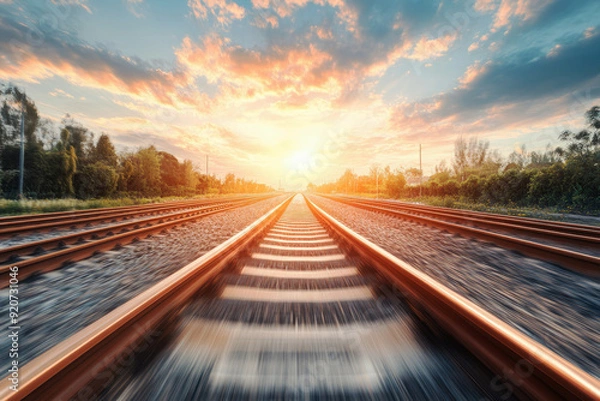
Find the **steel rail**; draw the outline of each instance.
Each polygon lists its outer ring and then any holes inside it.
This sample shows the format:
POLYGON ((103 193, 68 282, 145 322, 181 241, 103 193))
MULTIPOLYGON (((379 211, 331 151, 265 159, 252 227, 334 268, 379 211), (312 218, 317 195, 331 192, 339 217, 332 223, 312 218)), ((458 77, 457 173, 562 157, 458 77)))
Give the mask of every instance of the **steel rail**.
POLYGON ((347 199, 363 203, 379 205, 385 204, 395 208, 428 215, 435 212, 458 218, 471 219, 475 219, 480 218, 489 221, 520 225, 525 227, 556 231, 578 235, 600 238, 600 227, 573 223, 537 219, 533 218, 502 215, 493 213, 455 209, 425 205, 414 204, 381 199, 377 200, 346 196, 327 196, 331 198, 347 199))
POLYGON ((434 280, 430 277, 346 227, 314 204, 310 199, 306 198, 310 208, 318 218, 363 258, 400 289, 428 315, 496 372, 503 372, 515 388, 538 400, 559 400, 563 399, 600 400, 600 381, 548 349, 522 334, 480 307, 434 280), (528 376, 515 373, 523 363, 527 368, 528 376))
POLYGON ((227 203, 220 203, 207 206, 197 206, 193 208, 187 208, 183 211, 178 211, 133 221, 125 221, 125 222, 98 228, 80 231, 70 234, 53 237, 36 241, 28 242, 4 248, 0 248, 0 263, 6 263, 20 256, 25 256, 63 247, 92 239, 98 239, 103 236, 112 235, 147 226, 189 216, 202 214, 212 210, 216 210, 233 205, 243 205, 253 203, 257 199, 245 199, 243 200, 234 200, 227 203))
POLYGON ((19 224, 29 221, 35 221, 41 219, 57 219, 67 217, 73 217, 100 214, 107 212, 114 212, 132 210, 140 210, 146 208, 157 208, 173 206, 185 204, 192 204, 213 203, 223 200, 225 201, 249 197, 249 195, 241 195, 222 198, 211 198, 193 199, 163 202, 157 202, 145 204, 129 205, 122 206, 85 209, 70 210, 54 212, 29 214, 15 215, 0 216, 0 227, 7 226, 13 222, 19 224))
MULTIPOLYGON (((53 230, 59 227, 73 227, 108 221, 114 221, 125 220, 136 217, 146 215, 152 215, 169 211, 194 207, 193 203, 181 204, 148 208, 137 208, 129 210, 114 212, 110 210, 106 212, 95 212, 91 215, 80 215, 74 218, 58 217, 41 218, 37 220, 26 221, 22 222, 11 222, 3 227, 0 226, 0 237, 8 237, 27 232, 36 232, 53 230)), ((227 201, 221 199, 213 202, 201 202, 200 205, 227 203, 227 201)))
POLYGON ((600 249, 600 231, 596 232, 591 229, 587 230, 583 228, 577 230, 577 234, 570 232, 576 230, 566 230, 559 226, 548 226, 544 228, 540 228, 536 225, 531 225, 526 221, 513 220, 514 222, 499 221, 496 219, 487 220, 485 215, 474 214, 472 215, 462 213, 456 214, 451 212, 431 210, 424 208, 413 208, 395 205, 391 202, 384 202, 380 203, 358 200, 356 200, 356 203, 378 207, 384 206, 395 210, 404 211, 447 220, 460 224, 465 224, 486 229, 504 231, 510 233, 522 233, 537 238, 565 243, 569 243, 578 246, 589 246, 600 249))
POLYGON ((486 230, 429 217, 407 213, 394 209, 378 206, 339 200, 335 198, 329 198, 349 205, 367 210, 383 213, 395 217, 405 218, 420 223, 465 236, 494 243, 502 247, 517 251, 525 255, 547 261, 590 276, 600 276, 600 257, 540 243, 486 230))
MULTIPOLYGON (((93 394, 92 390, 107 384, 107 374, 112 364, 120 362, 122 355, 127 354, 131 357, 148 332, 159 326, 166 319, 173 318, 181 309, 200 289, 217 275, 249 245, 256 239, 280 217, 293 197, 288 197, 284 201, 240 232, 173 274, 44 353, 22 367, 19 371, 20 384, 18 391, 12 391, 6 386, 0 387, 0 399, 8 401, 25 400, 66 400, 78 395, 88 397, 93 394)), ((9 382, 6 376, 3 382, 9 382)))
MULTIPOLYGON (((187 223, 214 214, 232 210, 264 199, 260 198, 224 205, 220 207, 212 206, 194 213, 185 213, 190 215, 156 224, 139 228, 76 245, 19 261, 17 261, 0 266, 0 288, 8 287, 11 266, 19 266, 19 280, 22 280, 34 274, 52 271, 67 263, 82 260, 90 257, 97 253, 110 250, 118 246, 122 246, 130 243, 164 231, 179 225, 187 223)), ((161 217, 158 221, 168 219, 161 217)))

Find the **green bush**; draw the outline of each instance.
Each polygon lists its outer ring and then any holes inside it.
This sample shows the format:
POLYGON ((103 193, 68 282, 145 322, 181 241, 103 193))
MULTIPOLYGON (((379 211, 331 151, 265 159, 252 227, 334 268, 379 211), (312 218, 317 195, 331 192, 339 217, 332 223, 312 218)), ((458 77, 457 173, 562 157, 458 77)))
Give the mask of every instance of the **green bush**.
POLYGON ((93 164, 85 166, 78 172, 74 175, 74 182, 76 190, 76 196, 80 199, 85 199, 107 197, 111 195, 115 191, 117 183, 118 176, 114 168, 107 165, 101 162, 97 162, 93 164))

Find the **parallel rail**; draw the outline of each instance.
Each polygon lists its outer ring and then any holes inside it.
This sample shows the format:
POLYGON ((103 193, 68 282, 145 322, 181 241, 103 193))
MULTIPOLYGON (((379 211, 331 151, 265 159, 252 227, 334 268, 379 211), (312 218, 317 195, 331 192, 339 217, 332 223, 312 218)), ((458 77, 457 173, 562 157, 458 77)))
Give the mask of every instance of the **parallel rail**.
POLYGON ((437 209, 431 210, 427 207, 402 204, 387 201, 372 201, 354 198, 331 196, 326 196, 326 198, 355 207, 413 221, 465 236, 491 242, 503 247, 518 251, 525 255, 544 260, 587 275, 600 276, 600 257, 594 255, 565 248, 561 244, 579 247, 588 247, 594 250, 600 249, 600 228, 566 223, 550 222, 532 219, 525 219, 495 215, 491 215, 488 221, 488 214, 476 212, 472 216, 469 212, 461 211, 451 212, 446 209, 442 212, 437 209), (518 238, 515 234, 525 234, 530 237, 553 241, 558 245, 551 245, 528 239, 518 238))
POLYGON ((593 226, 580 224, 523 217, 510 216, 486 212, 482 212, 416 204, 382 199, 377 200, 345 196, 329 197, 351 200, 367 204, 380 205, 384 205, 399 210, 404 210, 413 213, 419 213, 425 215, 434 215, 447 217, 462 218, 463 221, 471 221, 474 219, 483 219, 487 222, 496 221, 494 222, 508 223, 517 226, 522 226, 526 228, 535 228, 584 236, 600 236, 600 226, 593 226))
POLYGON ((115 222, 142 216, 162 214, 179 210, 226 203, 237 200, 242 200, 256 197, 244 197, 227 198, 206 200, 206 199, 132 206, 83 210, 32 215, 0 217, 0 238, 5 238, 24 233, 49 231, 64 227, 72 227, 87 226, 104 222, 115 222))
POLYGON ((217 213, 231 210, 257 202, 266 198, 246 198, 228 202, 221 202, 202 207, 188 208, 168 214, 109 226, 46 239, 0 249, 0 283, 0 288, 6 287, 9 281, 10 269, 13 265, 18 265, 20 278, 24 279, 34 274, 51 271, 60 267, 65 263, 80 261, 97 253, 113 249, 164 231, 179 225, 185 224, 217 213), (17 258, 34 254, 33 256, 21 260, 17 258))
POLYGON ((66 400, 78 395, 87 394, 105 380, 100 373, 107 369, 125 353, 131 355, 146 334, 154 329, 182 308, 186 303, 199 289, 213 278, 248 245, 254 240, 282 214, 287 204, 291 201, 290 197, 242 231, 196 260, 124 304, 97 321, 41 355, 23 367, 20 374, 21 384, 17 393, 4 386, 0 389, 0 400, 66 400))
POLYGON ((544 400, 576 399, 587 400, 600 400, 600 381, 583 371, 555 353, 527 337, 460 295, 437 282, 425 274, 354 232, 338 222, 308 199, 309 205, 315 214, 365 259, 389 279, 430 316, 496 372, 511 372, 524 361, 534 368, 529 378, 512 377, 513 384, 535 399, 544 400))
MULTIPOLYGON (((30 362, 21 369, 21 386, 16 394, 5 387, 0 390, 0 399, 7 400, 67 399, 76 395, 89 396, 106 378, 102 373, 126 354, 129 358, 146 333, 164 324, 180 310, 196 292, 213 279, 248 246, 260 237, 281 215, 292 198, 289 198, 244 230, 203 256, 30 362)), ((550 400, 569 399, 594 400, 600 399, 600 382, 554 353, 533 341, 464 298, 344 226, 307 199, 310 208, 333 235, 340 238, 369 265, 373 267, 404 292, 414 305, 450 333, 493 370, 499 372, 513 371, 524 361, 534 368, 529 377, 508 377, 523 393, 536 399, 550 400)))

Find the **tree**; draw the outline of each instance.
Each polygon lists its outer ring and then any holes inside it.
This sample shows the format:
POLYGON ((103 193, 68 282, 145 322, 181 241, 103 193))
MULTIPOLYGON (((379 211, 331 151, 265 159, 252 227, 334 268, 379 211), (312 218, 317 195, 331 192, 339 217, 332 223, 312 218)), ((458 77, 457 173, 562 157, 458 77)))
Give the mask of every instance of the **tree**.
POLYGON ((414 185, 420 184, 421 180, 422 173, 420 169, 416 168, 410 168, 405 170, 405 173, 408 183, 414 185))
POLYGON ((389 196, 396 198, 398 198, 402 195, 404 188, 406 185, 406 179, 404 175, 398 170, 390 173, 386 181, 386 190, 389 196))
POLYGON ((569 156, 585 156, 597 151, 600 149, 600 106, 592 106, 585 114, 588 127, 576 133, 574 133, 568 130, 562 132, 559 138, 562 141, 568 142, 568 147, 564 149, 560 147, 556 149, 559 154, 569 156))
POLYGON ((490 167, 497 163, 497 159, 498 154, 490 156, 488 153, 489 147, 489 141, 481 140, 475 137, 470 138, 467 142, 463 137, 459 137, 455 142, 454 157, 452 165, 456 176, 459 181, 463 181, 473 174, 477 175, 481 175, 483 165, 487 167, 484 171, 489 174, 490 167), (487 166, 485 161, 490 162, 487 166))
POLYGON ((85 166, 75 174, 74 181, 76 192, 76 196, 81 199, 109 197, 115 191, 118 179, 118 175, 114 168, 102 162, 97 162, 85 166))
POLYGON ((162 151, 158 152, 161 158, 160 166, 161 182, 161 192, 163 196, 171 195, 176 192, 177 187, 184 185, 184 178, 182 174, 182 169, 179 162, 175 156, 167 152, 162 151))
POLYGON ((156 196, 160 194, 161 190, 160 184, 161 182, 161 169, 160 171, 161 156, 153 146, 141 149, 135 154, 129 157, 129 161, 131 164, 131 174, 128 178, 127 183, 127 191, 134 191, 143 196, 156 196))
POLYGON ((222 186, 222 193, 228 194, 230 193, 234 193, 235 191, 235 175, 229 172, 226 176, 222 186))
MULTIPOLYGON (((195 188, 198 182, 197 176, 194 170, 193 163, 189 160, 185 159, 181 166, 181 168, 183 181, 183 185, 187 190, 195 188)), ((250 192, 252 191, 247 191, 250 192)))
POLYGON ((89 143, 90 138, 88 135, 88 129, 76 122, 68 113, 62 121, 63 126, 60 133, 61 141, 64 147, 72 146, 80 164, 84 164, 87 160, 87 146, 89 143))
POLYGON ((451 171, 449 167, 448 168, 444 159, 439 164, 435 166, 435 173, 429 177, 428 182, 434 182, 438 184, 443 184, 451 179, 451 171))
POLYGON ((60 197, 68 197, 74 194, 73 178, 77 170, 77 157, 74 149, 72 146, 68 146, 61 149, 50 152, 48 156, 48 164, 49 168, 47 176, 48 181, 52 183, 53 187, 53 192, 60 197))
POLYGON ((351 169, 346 169, 343 175, 338 179, 337 184, 337 188, 339 192, 350 193, 354 191, 355 181, 356 183, 356 177, 354 173, 353 173, 351 169))
POLYGON ((100 135, 100 136, 94 148, 93 155, 93 162, 101 162, 110 167, 114 169, 118 166, 118 157, 115 148, 110 139, 109 136, 104 133, 100 135))

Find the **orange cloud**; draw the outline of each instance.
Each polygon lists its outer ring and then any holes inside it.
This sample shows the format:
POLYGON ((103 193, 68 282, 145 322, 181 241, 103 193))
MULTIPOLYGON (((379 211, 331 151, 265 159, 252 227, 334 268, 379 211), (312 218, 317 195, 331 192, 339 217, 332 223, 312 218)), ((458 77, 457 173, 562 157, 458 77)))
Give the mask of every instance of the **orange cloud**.
POLYGON ((495 0, 477 0, 474 5, 474 9, 477 11, 481 12, 485 12, 495 10, 496 7, 495 0))
POLYGON ((245 14, 245 9, 241 6, 234 2, 229 2, 226 0, 188 0, 188 5, 191 9, 194 16, 198 19, 207 19, 209 12, 216 18, 219 23, 223 24, 227 24, 234 20, 239 20, 244 18, 245 14))
POLYGON ((429 59, 436 58, 443 56, 449 49, 456 40, 458 36, 456 32, 452 32, 452 33, 442 37, 431 39, 423 37, 417 41, 409 57, 409 58, 421 61, 429 59))
MULTIPOLYGON (((252 0, 253 7, 256 8, 266 9, 269 8, 275 11, 278 16, 283 18, 288 16, 292 14, 293 9, 299 7, 303 7, 312 0, 252 0)), ((316 3, 324 4, 323 2, 317 1, 316 3)))
POLYGON ((531 19, 537 15, 553 1, 551 0, 478 0, 474 5, 474 9, 480 12, 484 12, 495 11, 495 15, 492 29, 496 30, 500 28, 509 26, 512 20, 517 19, 524 21, 531 19))
POLYGON ((115 94, 130 96, 147 102, 167 105, 172 107, 191 106, 200 111, 206 111, 210 103, 209 98, 191 87, 191 78, 182 70, 164 71, 140 60, 133 59, 104 50, 94 48, 85 44, 64 42, 51 35, 33 36, 42 38, 42 43, 27 41, 32 35, 24 25, 12 25, 6 20, 0 19, 0 36, 7 39, 0 42, 0 75, 6 79, 16 79, 34 82, 54 76, 59 76, 76 85, 105 90, 115 94))
POLYGON ((202 43, 196 44, 189 38, 185 38, 180 48, 176 52, 179 63, 187 68, 193 75, 206 77, 209 82, 218 84, 222 95, 245 98, 253 98, 258 96, 279 95, 292 93, 319 92, 326 94, 339 92, 348 81, 354 77, 355 72, 351 69, 340 69, 329 54, 318 49, 313 44, 306 47, 290 48, 273 47, 267 52, 247 49, 230 44, 228 39, 213 35, 204 39, 202 43))
POLYGON ((478 77, 487 71, 487 67, 489 66, 489 63, 482 64, 478 62, 468 67, 463 76, 458 80, 463 87, 466 86, 472 82, 478 77))

